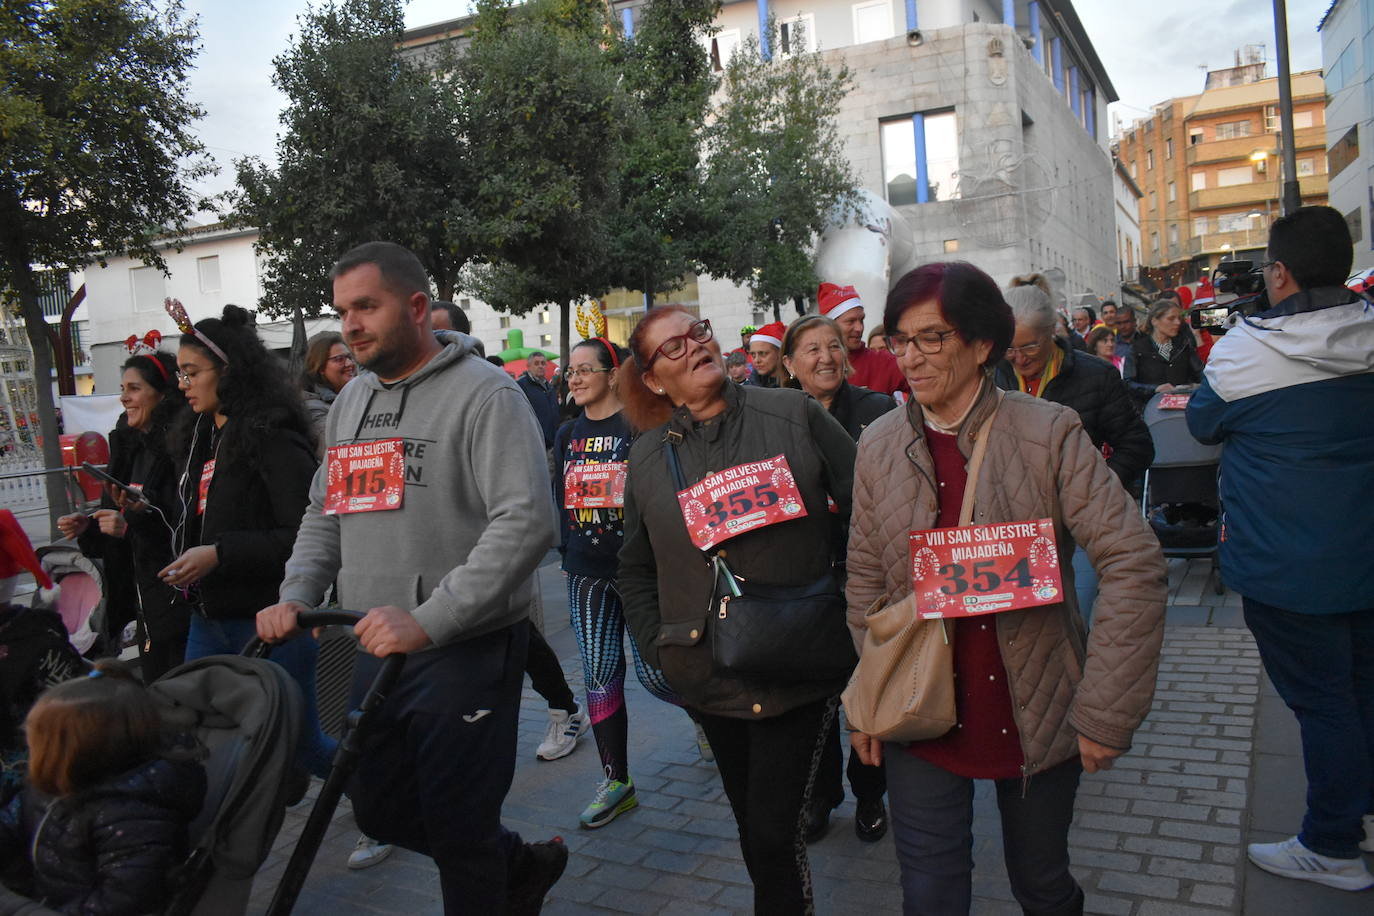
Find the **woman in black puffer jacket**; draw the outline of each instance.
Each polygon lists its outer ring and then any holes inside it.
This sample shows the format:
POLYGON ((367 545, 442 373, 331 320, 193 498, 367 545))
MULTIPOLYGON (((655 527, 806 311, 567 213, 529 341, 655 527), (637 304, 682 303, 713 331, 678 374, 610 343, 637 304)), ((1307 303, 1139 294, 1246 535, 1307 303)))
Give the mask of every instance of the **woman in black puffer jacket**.
POLYGON ((102 660, 93 674, 52 688, 33 706, 26 724, 30 740, 29 787, 0 812, 0 862, 5 863, 5 885, 61 913, 88 916, 133 916, 162 910, 173 892, 171 876, 188 854, 188 826, 204 804, 206 773, 198 763, 161 758, 163 727, 154 701, 117 661, 102 660))

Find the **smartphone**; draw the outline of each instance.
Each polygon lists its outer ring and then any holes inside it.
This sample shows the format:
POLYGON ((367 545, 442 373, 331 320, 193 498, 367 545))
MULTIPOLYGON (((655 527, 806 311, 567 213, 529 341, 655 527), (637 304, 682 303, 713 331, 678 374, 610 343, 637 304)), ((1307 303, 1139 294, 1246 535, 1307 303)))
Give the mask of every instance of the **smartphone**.
POLYGON ((122 491, 130 498, 136 501, 146 501, 146 497, 140 490, 120 481, 102 469, 95 466, 88 462, 82 462, 81 470, 113 486, 122 491))

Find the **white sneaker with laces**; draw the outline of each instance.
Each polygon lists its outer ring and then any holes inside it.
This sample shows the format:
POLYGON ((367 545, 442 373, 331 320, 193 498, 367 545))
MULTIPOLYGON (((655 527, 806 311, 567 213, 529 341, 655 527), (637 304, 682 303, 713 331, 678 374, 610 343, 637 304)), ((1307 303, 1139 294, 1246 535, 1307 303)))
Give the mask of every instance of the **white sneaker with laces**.
POLYGON ((1342 890, 1357 891, 1374 887, 1374 877, 1368 870, 1362 858, 1342 859, 1322 855, 1309 850, 1296 836, 1280 842, 1264 844, 1248 844, 1248 858, 1259 868, 1279 876, 1314 882, 1342 890))
POLYGON ((1359 844, 1359 848, 1363 851, 1368 852, 1374 852, 1374 814, 1368 814, 1363 817, 1364 840, 1359 844))
POLYGON ((561 758, 570 754, 574 751, 578 740, 591 726, 585 711, 580 710, 571 714, 564 710, 549 709, 550 722, 544 739, 537 749, 537 758, 548 761, 561 758))
POLYGON ((358 870, 368 868, 378 864, 390 855, 394 846, 380 843, 365 835, 360 835, 348 860, 347 867, 352 870, 358 870))

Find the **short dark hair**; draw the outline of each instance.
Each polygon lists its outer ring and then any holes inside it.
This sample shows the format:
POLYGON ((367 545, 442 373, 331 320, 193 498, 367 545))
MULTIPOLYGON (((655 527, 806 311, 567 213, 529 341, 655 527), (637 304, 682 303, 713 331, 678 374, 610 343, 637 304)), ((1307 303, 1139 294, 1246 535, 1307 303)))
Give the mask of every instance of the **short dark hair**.
POLYGON ((488 362, 497 367, 502 367, 505 365, 505 361, 499 356, 493 355, 486 356, 488 362))
POLYGON ((384 282, 396 293, 407 298, 417 292, 431 296, 431 289, 428 277, 421 262, 409 249, 394 243, 382 241, 374 241, 358 245, 344 253, 333 266, 329 274, 331 280, 366 264, 376 264, 384 282))
POLYGON ((1282 263, 1300 288, 1305 289, 1327 286, 1343 286, 1350 273, 1353 261, 1353 243, 1348 224, 1339 211, 1327 206, 1306 206, 1276 220, 1271 226, 1267 249, 1269 259, 1282 263))
POLYGON ((932 298, 938 302, 942 315, 967 344, 986 339, 992 346, 984 366, 1001 361, 1015 334, 1015 319, 996 282, 985 272, 968 262, 952 261, 926 264, 909 272, 901 278, 888 294, 884 311, 883 326, 891 332, 896 329, 902 316, 908 308, 932 298))
POLYGON ((465 312, 453 302, 442 300, 432 300, 431 305, 431 312, 442 310, 447 313, 453 330, 459 332, 467 334, 471 334, 471 323, 465 312))

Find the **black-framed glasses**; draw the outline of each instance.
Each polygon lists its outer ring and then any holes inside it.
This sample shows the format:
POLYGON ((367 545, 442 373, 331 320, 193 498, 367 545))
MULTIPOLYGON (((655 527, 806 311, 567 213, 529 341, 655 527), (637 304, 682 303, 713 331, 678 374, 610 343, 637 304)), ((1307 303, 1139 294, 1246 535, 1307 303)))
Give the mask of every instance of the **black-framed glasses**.
POLYGON ((885 339, 889 350, 896 356, 901 356, 906 352, 910 344, 914 343, 919 351, 926 355, 933 355, 940 352, 946 339, 957 334, 957 330, 952 329, 945 331, 926 330, 914 335, 899 333, 887 335, 885 339))
POLYGON ((341 365, 355 362, 354 357, 348 353, 327 357, 326 362, 331 363, 337 363, 341 365))
POLYGON ((646 362, 644 368, 646 372, 660 356, 673 360, 681 359, 687 352, 687 343, 689 339, 701 343, 705 343, 713 339, 713 333, 709 319, 702 319, 693 323, 685 333, 670 337, 663 341, 646 362))
POLYGON ((1271 267, 1280 262, 1277 260, 1270 260, 1262 262, 1259 266, 1259 269, 1262 271, 1267 269, 1271 267))

